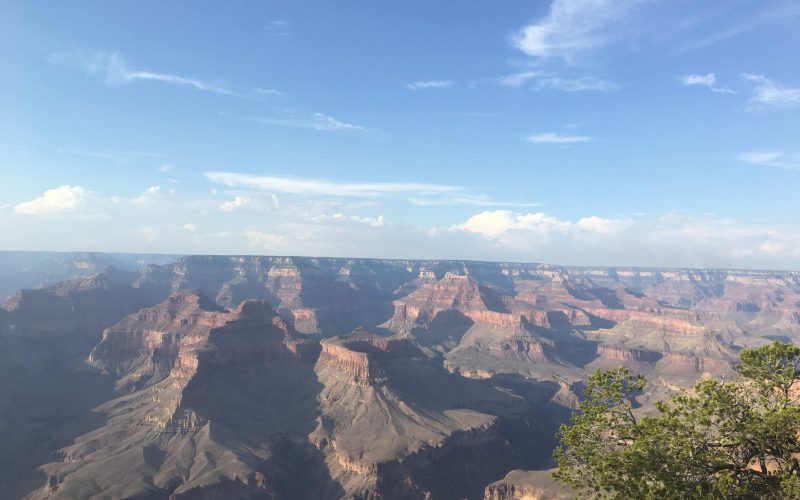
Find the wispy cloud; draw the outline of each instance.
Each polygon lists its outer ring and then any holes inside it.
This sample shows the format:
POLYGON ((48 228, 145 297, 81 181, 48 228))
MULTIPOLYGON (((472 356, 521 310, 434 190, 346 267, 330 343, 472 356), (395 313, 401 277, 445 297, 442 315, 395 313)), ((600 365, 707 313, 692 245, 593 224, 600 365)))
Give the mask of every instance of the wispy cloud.
POLYGON ((563 58, 568 61, 580 54, 603 46, 616 37, 620 36, 620 27, 626 23, 632 10, 638 2, 634 0, 617 1, 613 0, 554 0, 547 15, 537 22, 523 27, 513 35, 511 41, 514 46, 528 55, 541 58, 563 58))
POLYGON ((558 90, 568 92, 595 91, 604 92, 618 90, 620 86, 610 81, 589 76, 583 76, 581 77, 550 77, 542 78, 536 81, 535 86, 538 90, 547 89, 558 90))
POLYGON ((344 122, 333 117, 322 113, 314 113, 307 116, 273 117, 260 117, 250 118, 251 121, 273 125, 281 126, 307 128, 319 131, 340 131, 363 132, 367 131, 367 128, 362 126, 344 122))
POLYGON ((74 67, 80 67, 87 71, 90 75, 100 77, 107 83, 113 85, 120 85, 140 81, 146 81, 157 82, 175 86, 192 88, 196 90, 229 96, 244 97, 249 97, 234 91, 220 83, 188 77, 166 72, 159 72, 132 68, 122 55, 116 52, 109 53, 98 51, 88 55, 81 52, 59 52, 50 54, 49 60, 54 63, 74 67))
POLYGON ((757 74, 744 74, 745 80, 751 84, 753 94, 749 101, 753 108, 777 108, 794 107, 800 105, 800 87, 787 87, 782 84, 769 79, 763 75, 757 74))
POLYGON ((527 84, 533 80, 542 76, 543 72, 541 71, 522 71, 499 77, 495 80, 502 86, 516 88, 527 84))
POLYGON ((284 93, 276 89, 268 88, 264 88, 258 87, 254 89, 256 93, 267 96, 280 96, 284 95, 284 93))
POLYGON ((736 92, 726 87, 716 87, 716 77, 715 73, 708 73, 705 75, 700 75, 692 74, 679 77, 681 83, 686 86, 702 86, 707 88, 714 92, 735 94, 736 92))
POLYGON ((549 132, 545 133, 542 133, 526 137, 526 141, 538 144, 570 144, 586 142, 592 140, 592 137, 577 135, 563 135, 553 132, 549 132))
POLYGON ((485 196, 478 196, 460 195, 458 196, 428 197, 426 198, 412 197, 408 201, 415 205, 422 206, 448 206, 461 205, 491 207, 531 207, 540 206, 540 203, 504 201, 493 200, 485 196))
POLYGON ((351 222, 372 227, 383 227, 386 223, 383 215, 372 217, 353 215, 346 215, 342 213, 336 213, 332 215, 323 214, 311 218, 312 223, 323 224, 344 222, 346 223, 351 222))
POLYGON ((275 36, 287 36, 290 32, 292 25, 291 21, 280 19, 276 19, 270 21, 267 26, 267 29, 269 33, 275 36))
POLYGON ((452 80, 427 80, 423 81, 416 81, 405 85, 410 90, 433 89, 438 89, 449 88, 454 86, 456 82, 452 80))
POLYGON ((707 19, 700 19, 698 24, 703 24, 703 21, 712 21, 725 26, 720 30, 708 35, 708 29, 704 29, 700 38, 687 40, 681 47, 683 51, 703 48, 729 39, 762 27, 767 24, 778 22, 792 22, 793 18, 800 17, 800 5, 793 1, 771 4, 769 2, 759 2, 752 4, 757 7, 754 11, 748 11, 746 15, 732 22, 720 23, 718 18, 723 17, 727 14, 735 17, 738 9, 734 8, 730 9, 726 8, 720 9, 719 14, 705 17, 707 19))
MULTIPOLYGON (((266 176, 229 172, 207 172, 205 177, 213 183, 229 187, 295 195, 364 198, 400 198, 419 206, 444 206, 448 205, 520 207, 538 206, 538 203, 497 200, 463 186, 440 184, 394 182, 395 183, 347 183, 316 179, 309 179, 274 176, 266 176)), ((233 202, 224 202, 223 209, 229 208, 233 210, 248 200, 237 195, 233 202)))
POLYGON ((739 160, 749 163, 762 166, 772 167, 790 170, 800 170, 800 153, 793 154, 780 151, 770 151, 766 152, 747 152, 739 155, 739 160))
POLYGON ((206 176, 210 182, 236 188, 247 188, 273 192, 279 192, 298 195, 304 194, 351 197, 376 197, 390 195, 409 195, 442 194, 463 192, 463 188, 458 186, 420 183, 345 183, 314 179, 306 179, 272 176, 265 176, 228 172, 207 172, 206 176))
POLYGON ((555 75, 547 72, 530 70, 508 74, 494 79, 490 79, 502 86, 512 88, 529 87, 535 90, 556 90, 568 92, 595 91, 613 91, 621 88, 616 84, 608 80, 601 79, 590 76, 582 76, 568 77, 555 75))
POLYGON ((76 155, 116 163, 127 163, 135 161, 141 161, 142 158, 159 158, 164 156, 160 154, 145 151, 123 150, 93 149, 68 148, 58 148, 57 151, 60 154, 65 154, 76 155))

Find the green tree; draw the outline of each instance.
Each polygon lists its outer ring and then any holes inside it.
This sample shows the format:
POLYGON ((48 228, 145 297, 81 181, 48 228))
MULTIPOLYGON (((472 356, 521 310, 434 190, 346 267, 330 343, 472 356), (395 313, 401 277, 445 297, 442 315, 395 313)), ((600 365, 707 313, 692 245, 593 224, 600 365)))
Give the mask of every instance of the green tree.
POLYGON ((656 404, 658 412, 655 416, 638 416, 630 403, 646 384, 644 378, 632 376, 622 367, 605 372, 597 371, 587 380, 584 400, 568 426, 563 424, 559 432, 560 446, 553 452, 558 468, 554 476, 586 495, 600 498, 673 499, 698 498, 800 498, 800 439, 800 407, 797 403, 800 347, 776 341, 756 349, 742 349, 735 380, 701 379, 690 393, 683 393, 656 404))

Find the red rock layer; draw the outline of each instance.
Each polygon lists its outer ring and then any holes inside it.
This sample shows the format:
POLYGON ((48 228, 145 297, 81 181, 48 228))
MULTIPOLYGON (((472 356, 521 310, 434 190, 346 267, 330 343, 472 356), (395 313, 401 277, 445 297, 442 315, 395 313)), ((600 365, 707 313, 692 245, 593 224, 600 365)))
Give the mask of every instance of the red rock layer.
POLYGON ((448 273, 436 283, 427 283, 405 297, 394 301, 395 312, 389 323, 397 331, 410 331, 413 327, 426 325, 433 321, 439 312, 451 310, 458 311, 476 323, 500 329, 521 329, 522 318, 505 310, 505 306, 494 290, 482 286, 469 276, 448 273))

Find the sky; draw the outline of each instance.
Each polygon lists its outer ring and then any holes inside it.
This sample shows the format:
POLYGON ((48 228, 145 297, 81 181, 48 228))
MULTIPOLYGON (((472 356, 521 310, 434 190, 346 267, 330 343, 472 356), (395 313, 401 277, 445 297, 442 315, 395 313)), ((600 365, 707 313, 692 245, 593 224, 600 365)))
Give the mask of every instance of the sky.
POLYGON ((543 0, 358 2, 354 1, 92 1, 52 2, 5 0, 0 11, 0 249, 500 260, 598 266, 716 267, 800 270, 800 4, 795 0, 543 0))

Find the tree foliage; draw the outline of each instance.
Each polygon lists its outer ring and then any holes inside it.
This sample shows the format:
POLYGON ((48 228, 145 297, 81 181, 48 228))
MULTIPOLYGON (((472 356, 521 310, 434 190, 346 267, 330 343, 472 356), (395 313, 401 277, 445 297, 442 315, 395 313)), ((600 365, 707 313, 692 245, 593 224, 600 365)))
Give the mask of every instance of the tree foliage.
POLYGON ((800 498, 800 439, 800 406, 797 402, 800 347, 775 341, 759 348, 741 350, 736 379, 730 380, 701 379, 690 393, 683 393, 656 404, 658 412, 655 416, 638 417, 631 400, 644 388, 645 380, 620 367, 606 372, 597 371, 587 380, 584 400, 568 426, 563 424, 559 432, 560 446, 553 452, 558 468, 555 477, 588 495, 601 498, 673 499, 694 498, 800 498))

